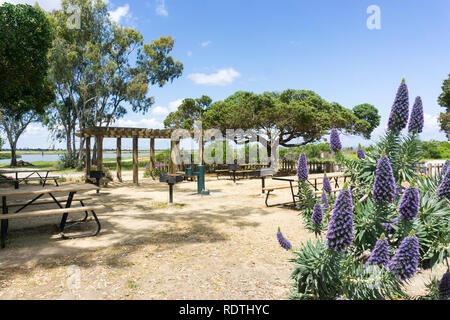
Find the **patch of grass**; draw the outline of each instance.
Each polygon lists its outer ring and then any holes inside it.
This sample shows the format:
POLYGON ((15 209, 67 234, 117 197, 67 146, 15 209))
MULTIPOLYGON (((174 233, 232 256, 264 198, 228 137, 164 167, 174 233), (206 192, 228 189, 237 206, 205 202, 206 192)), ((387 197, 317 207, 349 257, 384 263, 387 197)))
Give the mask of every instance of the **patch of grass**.
POLYGON ((128 288, 133 289, 137 288, 138 286, 137 282, 133 280, 127 280, 127 284, 128 288))

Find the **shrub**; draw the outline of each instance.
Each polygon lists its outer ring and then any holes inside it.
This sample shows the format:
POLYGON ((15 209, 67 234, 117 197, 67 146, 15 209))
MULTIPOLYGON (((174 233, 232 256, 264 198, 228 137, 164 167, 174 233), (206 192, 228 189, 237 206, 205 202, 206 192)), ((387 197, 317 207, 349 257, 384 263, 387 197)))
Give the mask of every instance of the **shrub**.
MULTIPOLYGON (((398 119, 407 119, 408 109, 407 85, 403 80, 390 115, 390 128, 380 140, 370 148, 366 148, 366 158, 349 157, 338 151, 335 155, 336 160, 351 177, 348 188, 344 187, 335 204, 327 232, 328 246, 322 230, 314 230, 313 209, 317 201, 311 194, 311 187, 305 182, 299 182, 300 208, 306 229, 322 236, 301 246, 299 250, 291 249, 295 257, 290 261, 295 264, 292 276, 294 289, 290 296, 295 299, 337 299, 344 296, 350 299, 368 299, 409 298, 404 292, 404 280, 411 278, 418 267, 434 267, 447 259, 450 254, 450 210, 449 199, 442 195, 442 190, 446 191, 448 184, 444 174, 433 177, 423 176, 420 171, 419 162, 424 157, 418 138, 418 129, 405 134, 400 133, 408 125, 398 119), (373 261, 380 262, 372 266, 373 261)), ((414 125, 421 122, 422 112, 416 111, 411 118, 414 125)))

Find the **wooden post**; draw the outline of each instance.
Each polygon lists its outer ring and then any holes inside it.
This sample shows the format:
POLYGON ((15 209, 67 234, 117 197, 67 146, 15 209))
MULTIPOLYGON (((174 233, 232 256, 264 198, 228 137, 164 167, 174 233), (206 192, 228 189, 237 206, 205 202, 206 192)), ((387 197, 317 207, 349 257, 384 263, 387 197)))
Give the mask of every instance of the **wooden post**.
POLYGON ((119 182, 122 182, 122 177, 121 173, 122 169, 121 164, 122 159, 121 154, 121 137, 117 138, 116 155, 116 166, 117 178, 119 182))
POLYGON ((204 161, 204 143, 203 132, 202 130, 201 135, 199 138, 199 165, 203 165, 204 161))
POLYGON ((171 174, 175 174, 177 170, 176 169, 176 164, 173 158, 175 158, 177 153, 177 141, 171 140, 171 146, 170 150, 171 150, 170 154, 169 173, 171 174))
POLYGON ((88 182, 88 179, 90 175, 91 159, 91 152, 90 147, 91 137, 87 137, 86 139, 86 143, 85 162, 85 169, 86 177, 85 182, 88 182))
POLYGON ((155 168, 155 138, 151 138, 150 141, 150 160, 149 167, 152 172, 155 168))
POLYGON ((97 169, 98 171, 102 171, 103 167, 103 136, 97 136, 97 169))
POLYGON ((139 185, 138 170, 139 165, 138 158, 138 137, 133 137, 133 183, 136 183, 134 184, 139 185))

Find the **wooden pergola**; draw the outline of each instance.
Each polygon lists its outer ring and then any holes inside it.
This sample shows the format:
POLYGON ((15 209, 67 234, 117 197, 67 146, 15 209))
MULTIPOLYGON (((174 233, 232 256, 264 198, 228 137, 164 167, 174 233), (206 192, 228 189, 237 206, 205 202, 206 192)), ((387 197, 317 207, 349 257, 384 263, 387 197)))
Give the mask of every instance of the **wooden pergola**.
MULTIPOLYGON (((91 164, 91 137, 95 137, 97 144, 97 168, 101 171, 103 167, 103 138, 117 138, 116 157, 117 180, 122 181, 121 164, 121 138, 131 138, 133 142, 133 181, 135 184, 139 184, 138 173, 139 164, 138 159, 138 139, 143 138, 150 139, 150 162, 149 166, 152 171, 155 167, 155 139, 171 139, 171 154, 179 148, 179 140, 174 142, 171 138, 174 130, 168 129, 154 129, 138 128, 116 127, 90 127, 92 128, 87 128, 76 134, 79 137, 85 137, 86 155, 86 175, 89 176, 91 164)), ((169 171, 171 173, 176 173, 177 169, 177 165, 173 161, 170 156, 169 171)), ((203 163, 203 138, 202 136, 199 142, 200 158, 200 163, 203 163)))

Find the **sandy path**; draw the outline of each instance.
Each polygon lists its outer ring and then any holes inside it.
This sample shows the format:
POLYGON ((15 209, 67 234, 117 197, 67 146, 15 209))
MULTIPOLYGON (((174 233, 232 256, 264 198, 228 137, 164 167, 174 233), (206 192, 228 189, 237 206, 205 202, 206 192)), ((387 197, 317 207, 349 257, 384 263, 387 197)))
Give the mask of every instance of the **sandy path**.
MULTIPOLYGON (((61 240, 53 224, 59 222, 57 217, 34 218, 26 221, 20 220, 10 222, 10 236, 7 248, 0 251, 0 299, 64 299, 68 298, 83 299, 286 299, 290 286, 289 275, 293 266, 288 260, 293 256, 279 247, 276 238, 276 230, 279 226, 295 247, 313 236, 303 229, 298 212, 278 207, 266 208, 260 192, 260 180, 242 180, 235 184, 229 181, 207 178, 207 187, 211 192, 211 196, 199 196, 195 194, 196 183, 184 182, 175 186, 175 205, 169 207, 165 203, 168 198, 167 185, 145 179, 138 188, 128 182, 112 184, 98 195, 94 193, 92 203, 104 203, 108 208, 99 214, 102 224, 102 233, 94 238, 71 240, 61 240)), ((280 190, 271 200, 283 202, 289 200, 288 190, 280 190)), ((267 181, 266 186, 281 183, 267 181)), ((421 292, 420 286, 413 287, 421 292)))

